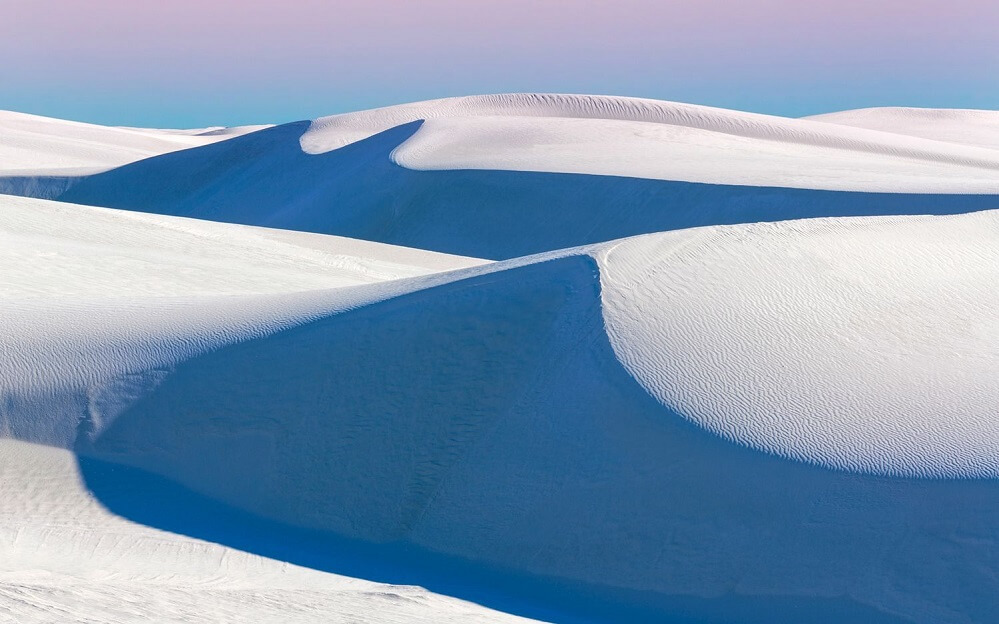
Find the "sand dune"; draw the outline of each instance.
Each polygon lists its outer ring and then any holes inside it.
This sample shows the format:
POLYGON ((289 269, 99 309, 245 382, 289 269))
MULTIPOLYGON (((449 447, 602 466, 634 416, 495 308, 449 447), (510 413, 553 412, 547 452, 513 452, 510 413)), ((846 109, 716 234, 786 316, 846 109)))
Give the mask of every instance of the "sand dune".
MULTIPOLYGON (((951 584, 949 569, 933 563, 960 555, 961 566, 984 570, 996 553, 982 545, 959 551, 918 539, 889 559, 869 556, 895 532, 987 535, 999 509, 990 504, 998 459, 992 450, 990 376, 999 358, 999 336, 989 329, 989 286, 998 276, 991 246, 999 212, 941 219, 826 220, 688 230, 399 280, 344 288, 332 273, 328 288, 318 288, 309 266, 287 267, 286 294, 144 297, 144 287, 120 281, 113 296, 102 286, 85 299, 7 300, 4 320, 9 352, 3 429, 17 439, 71 449, 85 457, 159 474, 210 500, 273 522, 271 531, 304 530, 319 543, 340 540, 408 545, 432 557, 456 557, 455 570, 484 565, 512 588, 552 584, 603 607, 718 616, 795 601, 804 612, 833 622, 858 612, 868 621, 948 622, 982 607, 951 584), (918 316, 893 318, 884 312, 919 297, 918 316), (890 594, 873 590, 865 579, 889 575, 900 585, 890 594), (719 503, 742 511, 704 525, 705 513, 719 503), (650 546, 672 534, 671 557, 650 546), (717 604, 692 598, 722 594, 717 604), (970 514, 953 513, 958 499, 970 514)), ((82 477, 99 496, 118 482, 84 461, 82 477)), ((44 281, 42 263, 14 259, 6 264, 44 281)), ((143 500, 118 501, 117 513, 143 518, 143 500)), ((167 218, 99 211, 104 219, 173 221, 167 218)), ((78 210, 32 200, 14 200, 51 209, 78 210)), ((184 526, 196 538, 211 527, 184 526)), ((972 579, 975 587, 992 587, 985 576, 972 579)))
MULTIPOLYGON (((63 202, 0 194, 0 497, 0 611, 21 622, 83 614, 95 621, 515 621, 519 616, 554 621, 988 623, 995 617, 999 469, 997 297, 999 216, 994 196, 976 194, 996 183, 990 148, 821 121, 790 120, 662 102, 583 96, 494 96, 437 101, 279 126, 81 177, 44 175, 51 161, 31 162, 43 174, 8 177, 8 189, 57 195, 63 202), (952 194, 858 192, 872 180, 912 192, 927 180, 952 194), (719 182, 735 170, 747 180, 802 179, 802 189, 719 182), (710 185, 671 178, 681 165, 708 177, 710 185), (823 159, 828 173, 840 190, 817 186, 823 159)), ((128 130, 129 141, 191 140, 200 133, 128 130)))
POLYGON ((654 100, 579 95, 515 94, 438 100, 316 119, 300 140, 306 153, 322 154, 405 123, 426 120, 419 131, 392 153, 394 161, 413 169, 494 169, 618 175, 656 179, 722 184, 861 191, 942 192, 952 193, 995 192, 999 158, 988 149, 841 125, 823 125, 807 119, 793 119, 654 100))
POLYGON ((138 160, 174 151, 200 146, 263 128, 267 126, 250 126, 238 128, 208 128, 196 130, 162 130, 110 127, 50 118, 8 111, 0 111, 0 176, 32 175, 37 176, 85 175, 107 170, 138 160))
POLYGON ((999 149, 999 111, 889 107, 853 110, 812 116, 805 119, 899 134, 972 146, 999 149))
MULTIPOLYGON (((441 622, 524 622, 519 618, 410 586, 376 583, 293 565, 221 545, 142 525, 113 514, 85 485, 77 457, 69 451, 0 438, 0 489, 5 503, 0 508, 0 617, 24 624, 46 624, 55 621, 94 622, 282 622, 310 624, 319 620, 341 624, 363 621, 380 623, 415 622, 434 624, 441 622)), ((132 489, 120 488, 117 493, 139 501, 161 493, 139 486, 132 489)), ((176 509, 191 516, 192 509, 176 509)))
MULTIPOLYGON (((369 136, 355 132, 344 135, 341 126, 373 132, 416 114, 448 113, 448 102, 279 126, 205 147, 159 156, 83 179, 31 177, 8 178, 6 184, 19 186, 21 194, 56 197, 64 201, 338 235, 476 257, 502 259, 635 235, 697 226, 831 216, 956 213, 999 207, 995 193, 999 186, 999 169, 954 164, 936 152, 937 160, 888 155, 891 143, 910 141, 968 155, 974 148, 808 122, 830 135, 853 132, 882 138, 883 152, 845 148, 830 138, 824 146, 810 134, 797 143, 792 129, 807 122, 691 107, 689 126, 643 121, 533 117, 440 117, 398 125, 369 136), (659 180, 650 168, 694 168, 699 179, 719 181, 737 175, 758 185, 684 182, 684 175, 659 180), (891 193, 822 190, 822 179, 836 180, 835 186, 853 190, 878 177, 907 192, 891 193), (358 139, 338 149, 315 154, 303 152, 302 145, 318 137, 342 142, 358 139), (919 190, 960 190, 960 195, 915 193, 919 190), (399 166, 415 158, 431 171, 399 166), (737 150, 725 141, 744 142, 737 150), (426 164, 436 157, 451 161, 426 164), (809 172, 809 161, 821 170, 809 172), (727 131, 696 129, 698 125, 727 131), (682 141, 671 135, 688 133, 682 141), (745 138, 754 133, 769 138, 745 138)), ((597 99, 607 107, 581 110, 608 115, 615 113, 614 100, 597 99)), ((651 112, 664 116, 682 106, 662 103, 651 112)), ((993 150, 977 149, 998 163, 993 150)), ((567 104, 558 110, 567 115, 575 111, 567 104)))

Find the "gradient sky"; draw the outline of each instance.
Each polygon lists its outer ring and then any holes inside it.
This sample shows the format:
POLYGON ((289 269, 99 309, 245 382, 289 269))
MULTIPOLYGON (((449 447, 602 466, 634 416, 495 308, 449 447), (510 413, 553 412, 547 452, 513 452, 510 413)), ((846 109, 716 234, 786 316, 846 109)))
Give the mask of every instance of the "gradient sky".
POLYGON ((995 0, 688 0, 547 1, 369 0, 0 0, 0 108, 108 124, 184 127, 286 121, 409 101, 464 94, 530 91, 618 94, 658 98, 793 116, 851 108, 891 105, 999 109, 999 3, 995 0))

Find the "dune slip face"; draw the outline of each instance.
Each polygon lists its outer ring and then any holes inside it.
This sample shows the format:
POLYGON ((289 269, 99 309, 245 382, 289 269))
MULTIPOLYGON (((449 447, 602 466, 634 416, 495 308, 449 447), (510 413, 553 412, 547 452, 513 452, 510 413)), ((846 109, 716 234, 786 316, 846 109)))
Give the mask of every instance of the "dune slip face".
POLYGON ((0 617, 42 623, 69 613, 88 621, 577 622, 990 623, 999 611, 999 420, 999 294, 999 160, 987 112, 875 109, 798 120, 632 98, 522 94, 439 100, 263 128, 164 131, 94 127, 20 115, 0 116, 10 131, 0 215, 0 499, 0 617))

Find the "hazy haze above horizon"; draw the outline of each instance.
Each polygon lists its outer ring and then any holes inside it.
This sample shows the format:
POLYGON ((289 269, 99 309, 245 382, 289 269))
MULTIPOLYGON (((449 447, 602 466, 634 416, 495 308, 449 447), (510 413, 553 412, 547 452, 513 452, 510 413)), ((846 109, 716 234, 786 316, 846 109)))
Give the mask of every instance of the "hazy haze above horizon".
POLYGON ((0 108, 106 124, 182 127, 280 122, 410 101, 466 94, 534 91, 615 94, 657 98, 792 116, 871 106, 999 108, 999 46, 993 41, 999 6, 987 0, 962 0, 945 4, 923 0, 795 3, 788 0, 764 0, 752 3, 637 0, 562 2, 428 0, 420 3, 300 0, 291 3, 268 0, 151 3, 105 0, 83 3, 60 0, 0 0, 0 108))

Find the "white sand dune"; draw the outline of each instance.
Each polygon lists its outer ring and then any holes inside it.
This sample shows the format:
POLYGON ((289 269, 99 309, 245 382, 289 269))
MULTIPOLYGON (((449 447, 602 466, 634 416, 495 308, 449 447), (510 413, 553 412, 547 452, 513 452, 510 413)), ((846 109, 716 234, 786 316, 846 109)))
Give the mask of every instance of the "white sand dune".
POLYGON ((999 149, 999 111, 886 107, 852 110, 811 116, 804 119, 830 123, 972 146, 999 149))
POLYGON ((251 126, 235 128, 208 128, 196 130, 162 130, 110 127, 50 118, 8 111, 0 111, 0 176, 28 175, 39 176, 85 175, 108 170, 138 160, 170 152, 204 145, 263 128, 268 126, 251 126))
MULTIPOLYGON (((226 270, 221 254, 246 254, 245 278, 214 296, 180 295, 179 275, 204 286, 203 274, 175 270, 192 261, 193 247, 158 252, 159 270, 144 267, 156 249, 175 246, 156 237, 173 219, 17 199, 13 229, 23 233, 25 215, 50 223, 54 211, 81 211, 66 221, 107 231, 115 218, 151 244, 108 244, 109 256, 172 280, 153 293, 146 280, 86 278, 101 283, 85 292, 17 288, 3 303, 5 430, 14 439, 73 450, 85 457, 150 471, 220 503, 286 527, 365 542, 408 544, 427 553, 504 571, 510 585, 556 583, 614 606, 623 592, 650 592, 628 606, 669 613, 672 608, 718 618, 795 599, 810 617, 840 618, 860 612, 866 621, 986 621, 978 591, 997 591, 988 564, 999 554, 986 541, 999 512, 994 481, 999 469, 992 409, 999 397, 989 379, 999 363, 999 336, 991 322, 999 260, 991 243, 999 226, 999 212, 945 218, 825 220, 687 230, 477 267, 469 260, 428 255, 422 264, 465 269, 364 285, 333 270, 324 289, 312 265, 298 256, 286 265, 285 294, 253 282, 254 264, 267 276, 268 260, 240 249, 249 236, 272 242, 262 231, 204 223, 208 231, 233 230, 236 245, 216 237, 209 261, 226 270), (901 531, 910 539, 887 558, 876 547, 901 531), (952 565, 966 569, 975 593, 953 585, 952 565), (870 585, 871 578, 892 578, 891 593, 870 585), (707 596, 721 600, 688 606, 684 599, 707 596), (717 504, 738 513, 715 516, 717 504)), ((79 257, 44 260, 15 250, 4 263, 24 284, 52 282, 59 261, 72 276, 79 257)), ((83 463, 83 480, 102 498, 117 482, 83 463)), ((166 231, 188 236, 203 224, 181 220, 166 231)), ((114 507, 123 515, 142 515, 142 499, 114 507)), ((308 254, 338 245, 309 235, 308 254)), ((422 259, 418 252, 385 250, 381 257, 422 259)), ((71 241, 91 235, 67 226, 71 241)))
MULTIPOLYGON (((489 169, 595 174, 719 184, 878 192, 997 193, 999 158, 991 148, 999 146, 999 112, 922 109, 867 109, 795 119, 656 100, 606 96, 543 94, 512 94, 450 98, 317 118, 299 140, 308 154, 323 154, 412 121, 424 120, 421 129, 392 153, 393 160, 404 167, 422 170, 489 169)), ((268 127, 264 125, 190 130, 162 130, 98 126, 0 110, 0 176, 86 175, 164 153, 201 146, 268 127)))
MULTIPOLYGON (((132 522, 109 512, 85 486, 75 455, 69 451, 0 438, 0 489, 4 502, 0 509, 0 619, 21 624, 46 624, 64 621, 92 623, 123 622, 280 622, 311 624, 317 621, 345 624, 360 622, 392 623, 407 622, 519 622, 525 620, 410 586, 389 585, 312 570, 132 522)), ((153 493, 140 490, 129 493, 139 499, 153 493)))
POLYGON ((999 192, 999 155, 979 147, 883 132, 881 128, 825 125, 806 119, 793 119, 677 103, 633 98, 578 95, 516 94, 436 100, 316 119, 301 139, 302 148, 309 154, 324 153, 411 121, 426 120, 418 132, 393 152, 394 162, 412 169, 492 169, 597 174, 706 183, 856 191, 974 193, 999 192))
MULTIPOLYGON (((412 587, 394 587, 312 570, 129 522, 105 509, 88 489, 72 451, 82 430, 81 422, 101 422, 149 389, 172 367, 185 358, 303 322, 323 311, 353 305, 349 297, 311 301, 307 292, 380 281, 475 265, 480 261, 333 237, 262 229, 0 196, 0 295, 0 331, 3 408, 0 414, 0 481, 0 614, 18 622, 47 622, 64 618, 91 622, 192 621, 375 622, 512 621, 518 619, 412 587), (300 300, 272 301, 277 293, 300 293, 300 300)), ((139 500, 155 493, 144 491, 133 494, 139 500)))
POLYGON ((0 281, 0 297, 14 299, 41 297, 108 297, 228 295, 278 293, 372 283, 476 265, 484 261, 345 238, 99 208, 1 195, 3 205, 0 220, 4 244, 0 250, 0 260, 6 268, 30 263, 30 270, 8 270, 0 281))
POLYGON ((995 150, 838 125, 647 100, 586 96, 518 95, 441 100, 282 125, 214 144, 151 158, 101 174, 79 178, 30 176, 0 178, 9 192, 79 203, 337 235, 481 258, 502 259, 647 233, 700 226, 820 217, 954 213, 999 208, 999 155, 995 150))
MULTIPOLYGON (((280 126, 71 181, 59 202, 0 194, 0 506, 0 613, 16 621, 454 621, 609 621, 983 624, 995 622, 999 523, 999 323, 999 212, 980 191, 996 181, 989 148, 825 122, 792 120, 644 100, 579 96, 496 96, 437 101, 280 126), (744 176, 814 185, 796 189, 720 184, 730 164, 744 176), (924 176, 951 196, 859 192, 870 180, 913 191, 924 176), (689 185, 655 173, 688 165, 715 182, 689 185), (840 191, 815 187, 822 155, 856 164, 825 170, 840 191), (750 148, 724 158, 733 141, 749 141, 765 154, 754 164, 750 148), (144 210, 136 212, 65 203, 72 198, 144 210)), ((43 174, 19 190, 51 188, 43 174)))

